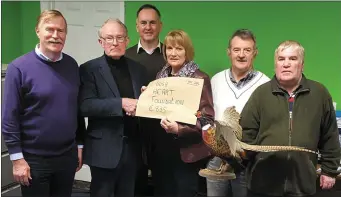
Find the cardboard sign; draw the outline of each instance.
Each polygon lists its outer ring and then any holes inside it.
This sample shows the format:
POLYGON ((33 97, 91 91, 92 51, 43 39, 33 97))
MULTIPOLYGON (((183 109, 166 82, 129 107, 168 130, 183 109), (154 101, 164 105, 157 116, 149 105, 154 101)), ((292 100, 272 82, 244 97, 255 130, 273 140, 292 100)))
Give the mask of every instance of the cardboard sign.
POLYGON ((140 95, 137 105, 136 116, 144 117, 161 119, 166 117, 170 120, 195 125, 197 118, 195 115, 199 108, 199 107, 204 80, 202 79, 182 77, 166 77, 168 78, 163 78, 153 81, 148 85, 146 90, 140 95))

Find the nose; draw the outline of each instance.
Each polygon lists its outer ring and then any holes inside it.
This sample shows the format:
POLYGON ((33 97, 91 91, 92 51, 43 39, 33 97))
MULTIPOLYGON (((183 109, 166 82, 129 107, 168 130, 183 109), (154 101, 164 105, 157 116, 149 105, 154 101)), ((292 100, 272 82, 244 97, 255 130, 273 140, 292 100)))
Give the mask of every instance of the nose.
POLYGON ((58 33, 56 29, 55 31, 53 31, 52 37, 54 38, 58 38, 58 33))
POLYGON ((174 56, 176 55, 176 50, 174 49, 171 50, 171 55, 174 56))
POLYGON ((147 30, 151 29, 151 27, 150 23, 147 23, 145 27, 147 30))
POLYGON ((285 67, 289 67, 290 65, 290 61, 287 59, 286 58, 283 62, 283 66, 285 67))
POLYGON ((240 50, 238 54, 238 57, 242 58, 246 57, 245 56, 244 50, 240 50))
POLYGON ((118 44, 117 38, 113 38, 113 45, 115 46, 119 45, 118 44))

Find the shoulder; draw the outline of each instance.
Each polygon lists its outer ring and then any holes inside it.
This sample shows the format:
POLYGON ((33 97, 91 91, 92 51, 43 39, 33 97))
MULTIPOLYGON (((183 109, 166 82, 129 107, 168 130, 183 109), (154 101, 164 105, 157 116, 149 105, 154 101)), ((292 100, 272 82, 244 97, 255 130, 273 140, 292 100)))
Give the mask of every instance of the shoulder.
POLYGON ((78 63, 77 62, 74 58, 69 55, 65 53, 63 53, 63 59, 61 60, 67 61, 69 63, 74 65, 78 67, 78 63))
POLYGON ((126 51, 126 53, 130 54, 134 52, 137 53, 137 45, 138 47, 137 43, 136 45, 129 47, 126 51))
POLYGON ((22 55, 19 57, 15 59, 11 62, 10 61, 9 66, 13 66, 19 69, 21 69, 25 67, 27 67, 28 62, 31 63, 33 61, 37 60, 38 57, 36 56, 34 51, 31 51, 27 53, 22 55))
POLYGON ((255 95, 264 96, 268 94, 272 94, 272 90, 271 79, 267 80, 262 79, 264 80, 259 84, 258 88, 257 86, 256 88, 252 94, 253 95, 255 95))
POLYGON ((106 61, 102 59, 104 58, 104 56, 100 56, 100 57, 95 58, 87 61, 79 66, 80 72, 81 74, 85 72, 92 72, 97 71, 100 66, 100 62, 102 61, 106 61))
POLYGON ((326 86, 319 82, 314 80, 308 79, 306 79, 306 81, 311 91, 313 91, 319 95, 320 95, 326 98, 330 98, 331 96, 329 91, 326 86))
POLYGON ((206 79, 210 79, 209 75, 203 71, 202 71, 199 69, 197 69, 194 73, 195 78, 202 78, 206 80, 206 79))
POLYGON ((230 69, 226 69, 217 73, 212 77, 211 81, 214 82, 218 80, 225 79, 226 72, 230 71, 228 70, 230 69))
POLYGON ((266 81, 266 82, 271 80, 268 76, 260 71, 257 71, 260 76, 260 77, 262 81, 266 81))
POLYGON ((134 66, 136 68, 140 69, 144 69, 144 66, 138 62, 129 57, 125 56, 126 61, 128 65, 134 66))

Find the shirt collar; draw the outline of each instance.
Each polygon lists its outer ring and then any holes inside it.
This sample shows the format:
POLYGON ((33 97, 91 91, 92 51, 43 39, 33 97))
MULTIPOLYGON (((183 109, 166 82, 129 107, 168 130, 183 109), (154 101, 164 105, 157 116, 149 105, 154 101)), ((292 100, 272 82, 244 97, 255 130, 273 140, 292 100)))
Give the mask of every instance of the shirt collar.
MULTIPOLYGON (((251 80, 255 75, 257 72, 255 70, 251 69, 244 78, 240 79, 240 81, 243 81, 249 79, 251 80)), ((229 69, 229 75, 230 79, 233 83, 237 83, 237 82, 234 77, 232 73, 232 69, 233 68, 229 69)))
POLYGON ((141 40, 139 40, 137 48, 137 53, 139 53, 140 48, 144 49, 146 52, 147 53, 151 55, 158 47, 159 49, 160 54, 161 52, 161 44, 159 40, 159 42, 156 48, 155 47, 152 51, 148 51, 143 48, 141 42, 141 40))
POLYGON ((35 53, 42 59, 46 61, 52 62, 56 62, 61 60, 63 57, 62 51, 60 54, 60 57, 55 61, 52 60, 43 54, 39 48, 39 44, 37 44, 35 48, 35 53))

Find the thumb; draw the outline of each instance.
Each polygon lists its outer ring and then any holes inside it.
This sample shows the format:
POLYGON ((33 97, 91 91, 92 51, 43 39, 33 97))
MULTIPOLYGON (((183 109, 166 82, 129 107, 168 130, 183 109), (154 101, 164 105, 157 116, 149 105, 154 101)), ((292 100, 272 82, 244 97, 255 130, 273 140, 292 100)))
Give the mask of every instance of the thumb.
POLYGON ((31 174, 29 169, 28 173, 28 177, 31 181, 32 179, 31 174))

